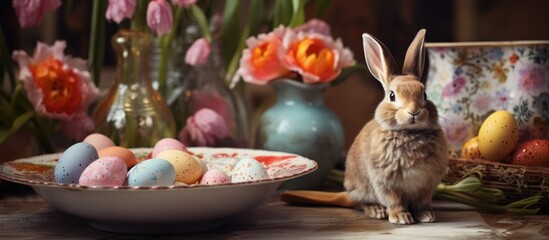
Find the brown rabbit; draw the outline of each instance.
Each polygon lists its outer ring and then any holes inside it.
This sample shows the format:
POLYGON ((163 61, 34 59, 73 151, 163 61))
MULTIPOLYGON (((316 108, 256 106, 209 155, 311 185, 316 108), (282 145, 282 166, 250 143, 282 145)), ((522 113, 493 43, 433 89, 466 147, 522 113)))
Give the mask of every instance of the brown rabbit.
POLYGON ((389 222, 399 224, 411 224, 416 220, 420 222, 435 222, 435 215, 431 209, 432 197, 447 168, 448 158, 446 139, 438 121, 438 114, 435 105, 427 99, 424 86, 420 81, 423 69, 425 56, 424 47, 425 30, 421 29, 417 34, 406 53, 402 74, 399 74, 393 57, 383 44, 369 34, 363 34, 364 53, 368 67, 373 76, 382 83, 385 93, 385 97, 376 109, 374 119, 367 123, 355 139, 348 153, 347 159, 344 185, 349 195, 350 199, 364 205, 364 211, 370 217, 380 219, 388 217, 389 222))

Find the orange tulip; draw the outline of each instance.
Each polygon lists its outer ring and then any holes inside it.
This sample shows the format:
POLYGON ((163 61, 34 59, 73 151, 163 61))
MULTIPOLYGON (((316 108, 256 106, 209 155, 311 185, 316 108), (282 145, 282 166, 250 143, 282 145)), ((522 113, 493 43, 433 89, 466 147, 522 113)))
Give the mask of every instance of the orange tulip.
POLYGON ((33 105, 37 114, 44 117, 60 120, 61 128, 66 135, 76 140, 81 140, 94 129, 93 123, 86 112, 90 104, 98 97, 99 91, 91 80, 89 72, 87 71, 85 62, 81 59, 68 57, 64 55, 64 50, 67 44, 63 41, 56 41, 52 47, 39 42, 34 52, 34 56, 29 56, 23 51, 14 51, 13 58, 19 65, 18 79, 22 82, 30 101, 33 105))
POLYGON ((286 68, 281 60, 283 58, 282 37, 287 29, 283 27, 279 27, 269 34, 260 34, 257 38, 253 37, 249 38, 246 42, 248 48, 244 50, 240 62, 240 67, 233 79, 233 85, 238 81, 241 76, 244 81, 251 83, 262 85, 274 79, 279 78, 289 73, 289 70, 286 68))
POLYGON ((61 113, 72 114, 80 109, 83 95, 81 88, 76 75, 68 69, 63 69, 63 63, 55 58, 51 57, 47 60, 37 64, 29 64, 29 68, 36 84, 38 88, 42 90, 43 96, 42 101, 47 111, 53 113, 61 113))
POLYGON ((335 64, 335 53, 320 40, 318 39, 306 38, 293 44, 286 56, 297 66, 302 69, 302 71, 318 76, 321 82, 330 80, 331 77, 338 74, 337 64, 335 64))
POLYGON ((342 46, 340 40, 334 41, 331 37, 321 34, 313 32, 300 32, 296 33, 289 31, 284 38, 285 58, 285 63, 289 70, 296 72, 300 75, 305 83, 326 83, 336 78, 340 73, 342 68, 350 66, 354 64, 354 60, 350 50, 342 46))

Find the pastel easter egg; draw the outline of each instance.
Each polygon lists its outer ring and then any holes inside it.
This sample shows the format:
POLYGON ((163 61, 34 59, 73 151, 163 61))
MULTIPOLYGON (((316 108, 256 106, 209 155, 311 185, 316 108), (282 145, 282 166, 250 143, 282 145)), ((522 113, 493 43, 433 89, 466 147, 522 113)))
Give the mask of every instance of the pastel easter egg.
POLYGON ((202 160, 198 158, 195 158, 196 161, 200 164, 202 171, 203 174, 207 172, 209 170, 207 164, 202 160))
POLYGON ((260 162, 255 159, 251 158, 245 158, 238 161, 234 167, 231 177, 231 183, 246 182, 257 181, 269 178, 268 172, 265 168, 260 162))
POLYGON ((126 163, 127 167, 127 169, 129 169, 137 164, 137 159, 134 153, 128 149, 123 147, 115 146, 111 146, 113 147, 108 147, 103 149, 99 151, 99 157, 107 157, 105 156, 117 157, 121 159, 126 163))
POLYGON ((212 169, 205 172, 205 173, 200 181, 200 184, 211 185, 215 185, 219 184, 230 183, 230 179, 228 175, 222 170, 218 169, 212 169))
POLYGON ((70 183, 77 184, 82 173, 91 163, 98 159, 98 154, 96 150, 92 145, 88 143, 81 142, 73 145, 64 151, 60 157, 56 166, 54 172, 55 181, 59 183, 70 183))
POLYGON ((105 148, 115 146, 114 142, 109 138, 106 136, 102 134, 96 133, 94 133, 89 135, 82 141, 92 145, 97 149, 95 150, 99 151, 105 148))
POLYGON ((125 161, 118 157, 106 156, 98 159, 89 165, 83 172, 79 179, 79 184, 83 185, 100 186, 120 186, 124 185, 127 173, 127 167, 125 161))
POLYGON ((152 153, 152 158, 156 157, 160 152, 167 150, 177 150, 185 152, 189 152, 188 151, 185 145, 176 139, 170 138, 164 138, 157 142, 154 147, 152 153))
POLYGON ((128 173, 128 180, 127 182, 129 186, 169 186, 175 184, 176 174, 175 169, 171 163, 165 159, 153 158, 141 162, 134 166, 128 173))
POLYGON ((193 184, 197 182, 203 174, 202 169, 199 162, 191 155, 185 152, 177 150, 167 150, 158 154, 156 158, 164 159, 170 162, 173 166, 176 172, 176 181, 181 182, 188 184, 193 184))
POLYGON ((501 110, 493 113, 486 118, 479 129, 478 138, 478 147, 483 158, 487 160, 500 162, 507 158, 511 153, 517 144, 519 135, 518 125, 513 115, 507 111, 501 110))

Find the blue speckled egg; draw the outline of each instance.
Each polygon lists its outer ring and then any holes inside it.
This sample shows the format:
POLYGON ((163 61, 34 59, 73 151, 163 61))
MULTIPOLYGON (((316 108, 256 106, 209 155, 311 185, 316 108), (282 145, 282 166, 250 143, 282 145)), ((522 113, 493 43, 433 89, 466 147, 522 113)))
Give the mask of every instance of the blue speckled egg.
POLYGON ((130 186, 165 186, 174 185, 176 177, 176 172, 174 167, 169 161, 162 159, 154 158, 143 161, 131 168, 128 174, 127 184, 130 186))
POLYGON ((89 165, 94 161, 98 159, 98 155, 97 151, 94 146, 88 143, 82 142, 73 145, 64 151, 59 159, 54 172, 55 177, 55 181, 59 183, 71 183, 78 184, 81 175, 85 168, 89 165))

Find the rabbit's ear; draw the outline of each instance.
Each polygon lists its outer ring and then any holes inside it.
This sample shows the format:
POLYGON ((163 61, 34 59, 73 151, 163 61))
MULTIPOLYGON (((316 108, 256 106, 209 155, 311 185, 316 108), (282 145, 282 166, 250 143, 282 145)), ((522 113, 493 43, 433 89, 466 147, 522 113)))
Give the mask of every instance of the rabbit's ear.
POLYGON ((378 40, 370 34, 365 33, 362 35, 363 39, 363 43, 364 53, 367 65, 371 73, 375 78, 381 82, 384 88, 387 86, 390 81, 392 76, 398 74, 398 69, 394 60, 391 54, 383 44, 378 40))
POLYGON ((424 41, 425 37, 426 29, 421 29, 417 34, 407 50, 403 66, 403 71, 401 72, 405 75, 416 75, 420 80, 423 72, 425 58, 424 41))

